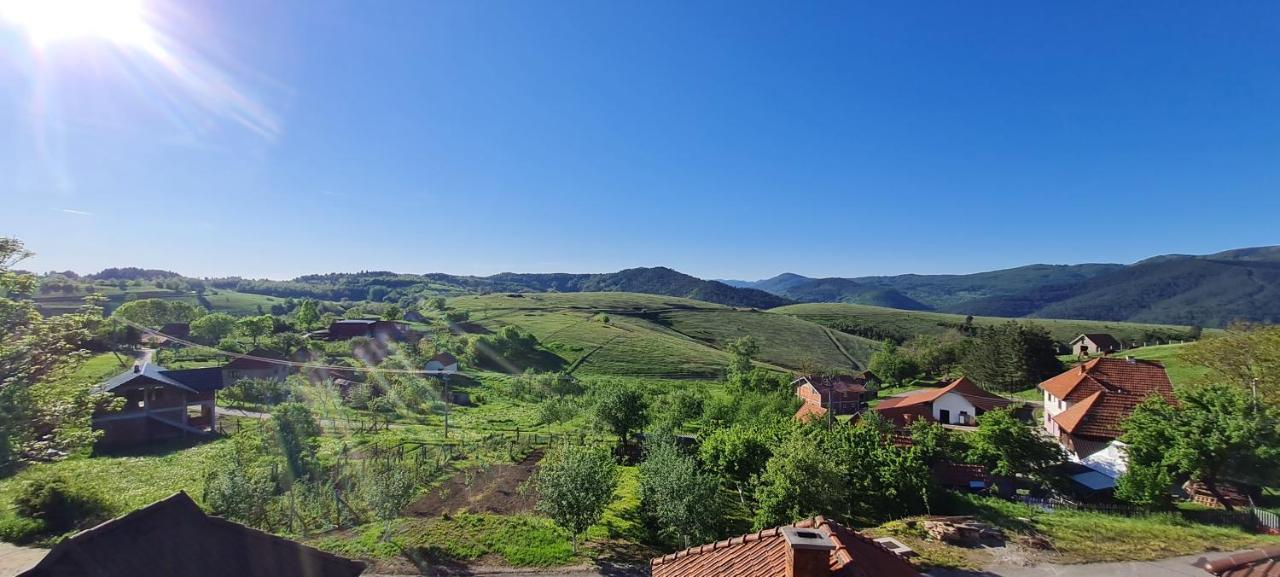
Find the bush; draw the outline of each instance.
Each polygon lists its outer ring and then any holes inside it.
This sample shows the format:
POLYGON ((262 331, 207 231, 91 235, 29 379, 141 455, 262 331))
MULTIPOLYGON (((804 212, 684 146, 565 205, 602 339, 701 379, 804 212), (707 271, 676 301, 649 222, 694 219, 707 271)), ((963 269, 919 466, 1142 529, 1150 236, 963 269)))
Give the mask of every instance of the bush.
POLYGON ((47 532, 46 526, 41 520, 22 517, 5 517, 0 519, 0 541, 23 545, 31 543, 47 532))
POLYGON ((46 476, 30 480, 23 485, 15 499, 15 507, 19 516, 37 521, 43 524, 46 531, 53 533, 61 533, 102 520, 107 516, 106 507, 98 496, 85 488, 72 485, 67 479, 57 476, 46 476))

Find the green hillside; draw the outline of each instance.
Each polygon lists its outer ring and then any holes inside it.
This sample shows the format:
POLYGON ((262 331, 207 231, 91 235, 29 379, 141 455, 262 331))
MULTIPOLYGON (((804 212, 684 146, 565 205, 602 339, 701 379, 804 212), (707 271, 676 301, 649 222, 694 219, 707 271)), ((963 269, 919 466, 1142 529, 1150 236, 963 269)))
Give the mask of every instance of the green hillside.
MULTIPOLYGON (((920 334, 937 334, 960 327, 965 323, 966 315, 902 310, 860 305, 823 303, 790 305, 773 309, 770 312, 790 315, 842 331, 877 339, 888 338, 903 341, 920 334)), ((1189 327, 1121 322, 1045 319, 1018 319, 1023 322, 1038 324, 1048 329, 1054 339, 1064 343, 1085 332, 1098 332, 1109 333, 1124 342, 1155 340, 1187 340, 1189 327)), ((979 327, 1010 320, 1004 317, 974 317, 973 324, 979 327)))
MULTIPOLYGON (((137 299, 159 299, 180 301, 195 305, 201 305, 215 312, 223 312, 239 316, 260 314, 259 307, 265 312, 269 312, 272 304, 283 304, 285 299, 271 296, 245 293, 224 289, 210 290, 200 297, 192 292, 163 289, 152 286, 131 286, 123 290, 113 286, 99 286, 94 287, 97 293, 107 297, 106 307, 108 314, 128 298, 137 299)), ((82 306, 87 292, 82 291, 74 294, 53 294, 37 296, 36 301, 42 313, 48 315, 60 314, 73 311, 82 306)))
POLYGON ((865 363, 876 343, 856 337, 835 333, 813 323, 785 315, 729 307, 681 298, 628 293, 548 293, 509 295, 462 296, 449 300, 450 306, 470 312, 473 321, 490 330, 511 324, 536 336, 543 347, 561 357, 570 368, 579 373, 693 377, 708 377, 721 375, 730 358, 722 349, 727 342, 751 334, 761 345, 760 361, 776 368, 793 369, 804 367, 850 370, 865 363))

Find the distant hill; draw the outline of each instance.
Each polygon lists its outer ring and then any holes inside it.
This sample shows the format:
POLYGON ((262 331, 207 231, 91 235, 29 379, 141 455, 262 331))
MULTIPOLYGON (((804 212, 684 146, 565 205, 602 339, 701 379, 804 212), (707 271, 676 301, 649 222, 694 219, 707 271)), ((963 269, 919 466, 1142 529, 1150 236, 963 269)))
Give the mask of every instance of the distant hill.
MULTIPOLYGON (((376 301, 410 303, 424 296, 457 296, 469 294, 545 292, 626 292, 687 298, 734 307, 766 309, 797 303, 840 303, 910 310, 1007 317, 1061 318, 1223 327, 1235 320, 1280 323, 1280 246, 1235 249, 1209 255, 1161 255, 1130 264, 1033 265, 964 275, 907 275, 845 278, 812 278, 790 272, 759 281, 703 280, 665 267, 637 268, 598 274, 556 273, 503 273, 485 277, 453 275, 441 273, 407 274, 379 271, 306 275, 287 282, 236 278, 204 279, 204 284, 212 288, 284 298, 313 298, 332 301, 376 301)), ((108 269, 85 278, 129 280, 180 276, 167 270, 108 269)))
POLYGON ((464 276, 435 273, 416 275, 381 271, 309 275, 286 281, 252 280, 235 278, 210 280, 211 285, 246 292, 285 297, 333 300, 377 300, 392 301, 407 297, 438 295, 453 296, 465 294, 503 292, 630 292, 695 299, 722 305, 765 309, 790 304, 791 300, 753 288, 738 288, 720 282, 703 280, 665 267, 627 269, 612 273, 588 274, 560 273, 501 273, 486 277, 464 276))
POLYGON ((930 310, 931 307, 908 296, 895 289, 865 284, 854 280, 841 278, 810 278, 790 273, 786 273, 763 281, 745 284, 744 288, 759 289, 801 303, 834 302, 871 305, 909 310, 930 310))
POLYGON ((1130 264, 1035 265, 964 275, 908 275, 830 279, 816 279, 790 274, 754 282, 741 282, 740 287, 762 289, 802 303, 848 303, 988 316, 1124 321, 1222 327, 1236 320, 1272 323, 1280 322, 1280 246, 1237 249, 1209 255, 1161 255, 1130 264))

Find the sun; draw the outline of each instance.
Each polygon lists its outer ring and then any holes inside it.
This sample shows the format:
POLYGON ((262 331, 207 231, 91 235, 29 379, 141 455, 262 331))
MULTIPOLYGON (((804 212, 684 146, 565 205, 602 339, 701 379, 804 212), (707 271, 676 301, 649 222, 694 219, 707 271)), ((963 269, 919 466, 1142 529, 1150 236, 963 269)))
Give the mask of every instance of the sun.
POLYGON ((145 12, 142 0, 0 0, 0 20, 5 20, 24 28, 34 44, 42 46, 57 42, 78 39, 103 39, 122 45, 143 45, 151 41, 151 30, 144 17, 145 12))

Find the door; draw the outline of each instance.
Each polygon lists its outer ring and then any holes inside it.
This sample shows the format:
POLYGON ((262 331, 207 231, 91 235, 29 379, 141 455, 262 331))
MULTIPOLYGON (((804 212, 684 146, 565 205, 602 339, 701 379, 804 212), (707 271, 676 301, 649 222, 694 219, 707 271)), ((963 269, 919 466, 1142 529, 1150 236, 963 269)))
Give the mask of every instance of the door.
POLYGON ((950 424, 951 420, 950 419, 950 411, 945 409, 941 409, 943 410, 939 410, 939 422, 946 424, 950 424))

